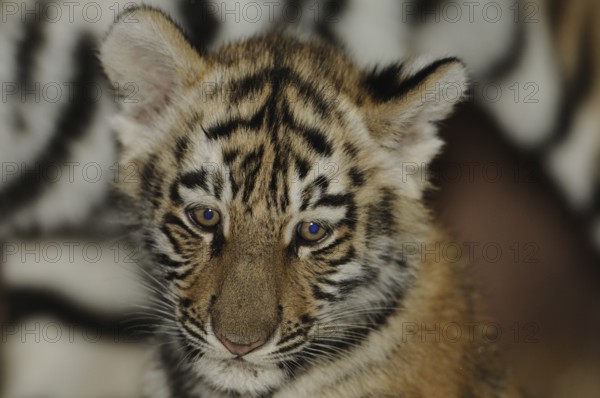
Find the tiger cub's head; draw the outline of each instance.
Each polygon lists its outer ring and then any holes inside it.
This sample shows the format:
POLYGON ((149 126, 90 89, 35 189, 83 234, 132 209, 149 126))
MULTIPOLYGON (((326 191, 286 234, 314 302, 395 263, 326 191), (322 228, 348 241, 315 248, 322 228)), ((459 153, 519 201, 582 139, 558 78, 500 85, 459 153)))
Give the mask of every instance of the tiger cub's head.
POLYGON ((466 84, 464 66, 452 58, 413 67, 394 66, 372 71, 362 71, 337 50, 322 44, 273 35, 232 44, 210 54, 197 54, 177 26, 156 10, 141 7, 121 17, 102 44, 101 57, 109 78, 122 89, 130 87, 115 125, 121 143, 124 171, 135 167, 137 179, 126 175, 119 188, 136 204, 154 260, 152 268, 167 291, 172 319, 165 313, 166 330, 176 331, 189 368, 217 389, 258 394, 278 388, 297 373, 349 351, 385 323, 387 317, 399 307, 420 262, 402 249, 406 243, 423 242, 429 230, 428 214, 420 202, 424 188, 423 169, 441 147, 433 124, 447 116, 466 84))

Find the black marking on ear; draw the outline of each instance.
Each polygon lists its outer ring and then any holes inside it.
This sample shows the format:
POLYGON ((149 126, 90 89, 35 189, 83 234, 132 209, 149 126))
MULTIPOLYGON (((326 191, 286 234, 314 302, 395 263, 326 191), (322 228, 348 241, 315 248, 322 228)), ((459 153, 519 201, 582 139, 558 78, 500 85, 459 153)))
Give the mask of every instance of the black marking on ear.
POLYGON ((208 173, 203 167, 202 169, 185 173, 179 178, 181 184, 190 189, 200 188, 208 192, 208 185, 207 181, 208 173))
POLYGON ((403 65, 399 64, 393 64, 380 70, 376 67, 365 77, 364 82, 366 86, 369 90, 373 97, 380 101, 388 101, 397 97, 397 94, 400 90, 400 81, 403 65))
POLYGON ((380 70, 376 68, 366 75, 364 82, 365 85, 375 100, 382 102, 386 102, 403 96, 415 89, 442 66, 453 63, 460 62, 457 58, 447 58, 441 59, 423 68, 408 78, 402 79, 402 74, 404 65, 400 64, 396 64, 390 65, 380 70))

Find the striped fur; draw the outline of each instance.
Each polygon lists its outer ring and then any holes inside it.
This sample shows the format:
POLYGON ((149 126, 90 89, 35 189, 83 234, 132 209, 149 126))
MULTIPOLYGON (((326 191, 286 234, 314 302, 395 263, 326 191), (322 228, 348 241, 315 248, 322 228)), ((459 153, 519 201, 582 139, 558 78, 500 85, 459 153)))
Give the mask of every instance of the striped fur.
POLYGON ((477 313, 468 306, 469 293, 461 287, 465 277, 406 250, 401 242, 435 243, 435 233, 421 200, 425 184, 420 173, 407 173, 407 166, 426 165, 441 147, 433 125, 448 115, 455 103, 442 96, 427 97, 453 86, 464 92, 466 77, 462 63, 450 57, 422 67, 409 64, 365 72, 328 44, 272 35, 235 43, 201 56, 195 52, 174 23, 153 8, 136 9, 137 24, 116 23, 101 48, 101 58, 112 83, 137 82, 143 102, 125 105, 113 124, 122 144, 121 162, 136 165, 137 177, 118 186, 141 221, 139 228, 152 258, 146 265, 162 286, 166 309, 165 338, 169 343, 157 355, 170 390, 165 396, 259 396, 294 397, 307 395, 345 397, 422 395, 464 396, 465 387, 475 396, 512 396, 502 373, 492 366, 493 356, 476 357, 476 342, 438 342, 440 346, 422 347, 416 342, 402 344, 402 323, 422 319, 474 321, 477 313), (314 245, 306 245, 295 236, 297 224, 316 220, 331 230, 330 236, 314 245), (206 206, 219 211, 223 220, 217 229, 200 228, 189 216, 190 209, 206 206), (242 345, 263 340, 267 342, 239 360, 219 342, 218 335, 242 345), (460 366, 465 373, 436 370, 445 360, 460 366), (408 360, 399 350, 423 354, 416 364, 408 360), (490 378, 477 376, 476 366, 484 366, 490 378), (437 366, 430 367, 440 352, 445 352, 437 366), (451 303, 440 304, 441 297, 452 297, 451 303), (181 370, 172 368, 175 362, 182 363, 181 370), (357 382, 347 382, 353 371, 357 382), (412 378, 399 377, 410 370, 412 378))
MULTIPOLYGON (((359 0, 284 1, 272 17, 254 23, 225 14, 220 2, 182 0, 170 2, 151 2, 164 9, 184 25, 193 44, 202 51, 218 48, 224 43, 253 35, 272 28, 284 28, 301 37, 317 35, 347 50, 354 60, 364 66, 389 63, 416 53, 430 53, 444 58, 449 54, 458 55, 465 61, 480 86, 491 83, 501 85, 506 101, 490 102, 478 97, 474 98, 492 112, 514 144, 546 166, 575 213, 589 225, 595 242, 600 242, 598 171, 598 79, 593 79, 598 63, 597 29, 589 22, 600 9, 594 0, 522 2, 521 21, 513 23, 514 10, 503 9, 510 23, 466 23, 466 16, 457 23, 437 23, 433 15, 454 2, 466 10, 465 2, 445 0, 427 1, 378 1, 377 5, 359 0), (511 85, 531 81, 544 88, 542 103, 525 105, 512 101, 511 85), (301 8, 301 17, 297 19, 278 13, 288 6, 301 8), (533 10, 536 23, 525 23, 533 10), (527 117, 514 117, 525 110, 527 117), (477 38, 474 46, 469 38, 477 38)), ((5 13, 0 28, 0 46, 3 56, 0 74, 4 83, 16 83, 4 89, 8 99, 0 104, 0 157, 5 167, 0 185, 0 235, 12 239, 11 234, 23 232, 54 233, 73 228, 86 234, 104 230, 106 215, 98 209, 106 205, 108 187, 115 176, 116 151, 111 130, 105 120, 116 111, 113 95, 103 95, 100 101, 79 101, 92 93, 77 91, 74 99, 63 96, 59 102, 33 101, 34 94, 21 93, 29 84, 55 82, 65 90, 75 83, 109 90, 110 86, 101 75, 94 55, 98 44, 115 14, 114 2, 100 2, 106 18, 94 23, 82 19, 81 9, 77 8, 75 23, 53 22, 29 13, 24 19, 21 8, 36 10, 35 2, 17 2, 17 14, 5 13), (86 163, 92 178, 99 165, 105 178, 97 182, 86 181, 81 174, 86 163), (56 182, 52 177, 58 166, 62 177, 56 182), (69 180, 70 166, 75 173, 76 181, 69 180)), ((353 180, 362 182, 367 177, 358 170, 350 170, 353 180)), ((269 14, 269 6, 260 2, 239 2, 240 9, 249 3, 261 4, 264 16, 269 14)), ((336 170, 326 163, 325 174, 336 170)), ((179 142, 179 151, 185 150, 184 140, 179 142)), ((146 167, 146 174, 153 175, 152 167, 146 167)), ((118 2, 121 10, 127 2, 118 2)), ((61 3, 45 1, 37 4, 61 3)))

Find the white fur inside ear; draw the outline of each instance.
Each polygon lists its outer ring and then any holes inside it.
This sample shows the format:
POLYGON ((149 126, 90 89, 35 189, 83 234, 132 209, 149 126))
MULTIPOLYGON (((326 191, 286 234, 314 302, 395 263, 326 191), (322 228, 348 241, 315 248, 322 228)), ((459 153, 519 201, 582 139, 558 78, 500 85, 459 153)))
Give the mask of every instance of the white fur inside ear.
MULTIPOLYGON (((467 97, 468 85, 468 78, 465 65, 458 61, 450 61, 441 65, 427 77, 419 88, 420 98, 415 98, 407 106, 419 109, 419 119, 425 122, 437 122, 443 120, 449 116, 457 104, 461 103, 467 97)), ((435 65, 437 62, 426 64, 426 60, 421 59, 413 64, 409 70, 411 75, 418 73, 422 68, 426 68, 430 65, 435 65)))
POLYGON ((377 105, 370 117, 376 140, 390 151, 392 158, 391 169, 394 176, 402 176, 402 183, 404 194, 419 200, 427 184, 427 167, 443 146, 443 141, 438 137, 436 123, 448 117, 456 105, 466 97, 467 85, 467 73, 463 64, 455 59, 446 59, 429 63, 424 60, 414 62, 400 72, 399 81, 407 85, 406 91, 397 98, 377 105))
POLYGON ((125 113, 142 122, 147 122, 168 103, 169 99, 185 81, 187 76, 194 73, 200 62, 200 58, 185 39, 180 29, 161 12, 148 8, 138 8, 124 13, 114 25, 101 46, 100 57, 108 76, 121 96, 125 113))
POLYGON ((449 116, 456 105, 466 97, 467 85, 467 72, 461 62, 451 59, 432 62, 416 61, 403 71, 399 81, 406 81, 417 80, 414 87, 397 99, 380 105, 375 117, 381 119, 376 121, 376 125, 384 130, 377 133, 380 138, 380 143, 401 155, 402 162, 429 163, 439 151, 443 143, 438 137, 435 124, 449 116))

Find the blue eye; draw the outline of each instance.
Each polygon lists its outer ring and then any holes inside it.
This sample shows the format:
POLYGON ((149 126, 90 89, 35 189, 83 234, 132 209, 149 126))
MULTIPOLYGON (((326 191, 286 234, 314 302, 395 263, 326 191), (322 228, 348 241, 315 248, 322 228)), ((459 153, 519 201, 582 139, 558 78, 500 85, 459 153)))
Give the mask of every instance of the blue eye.
POLYGON ((206 228, 212 228, 217 226, 221 222, 221 217, 219 212, 210 208, 202 207, 197 208, 188 210, 188 215, 191 220, 196 224, 206 228))
POLYGON ((319 224, 314 222, 303 222, 298 224, 297 229, 297 234, 301 240, 307 243, 315 243, 325 238, 329 234, 326 228, 319 224))
POLYGON ((211 209, 206 209, 203 215, 206 220, 212 220, 215 215, 214 211, 211 209))
POLYGON ((310 225, 308 229, 311 234, 316 235, 320 230, 321 229, 319 225, 315 223, 310 223, 310 225))

